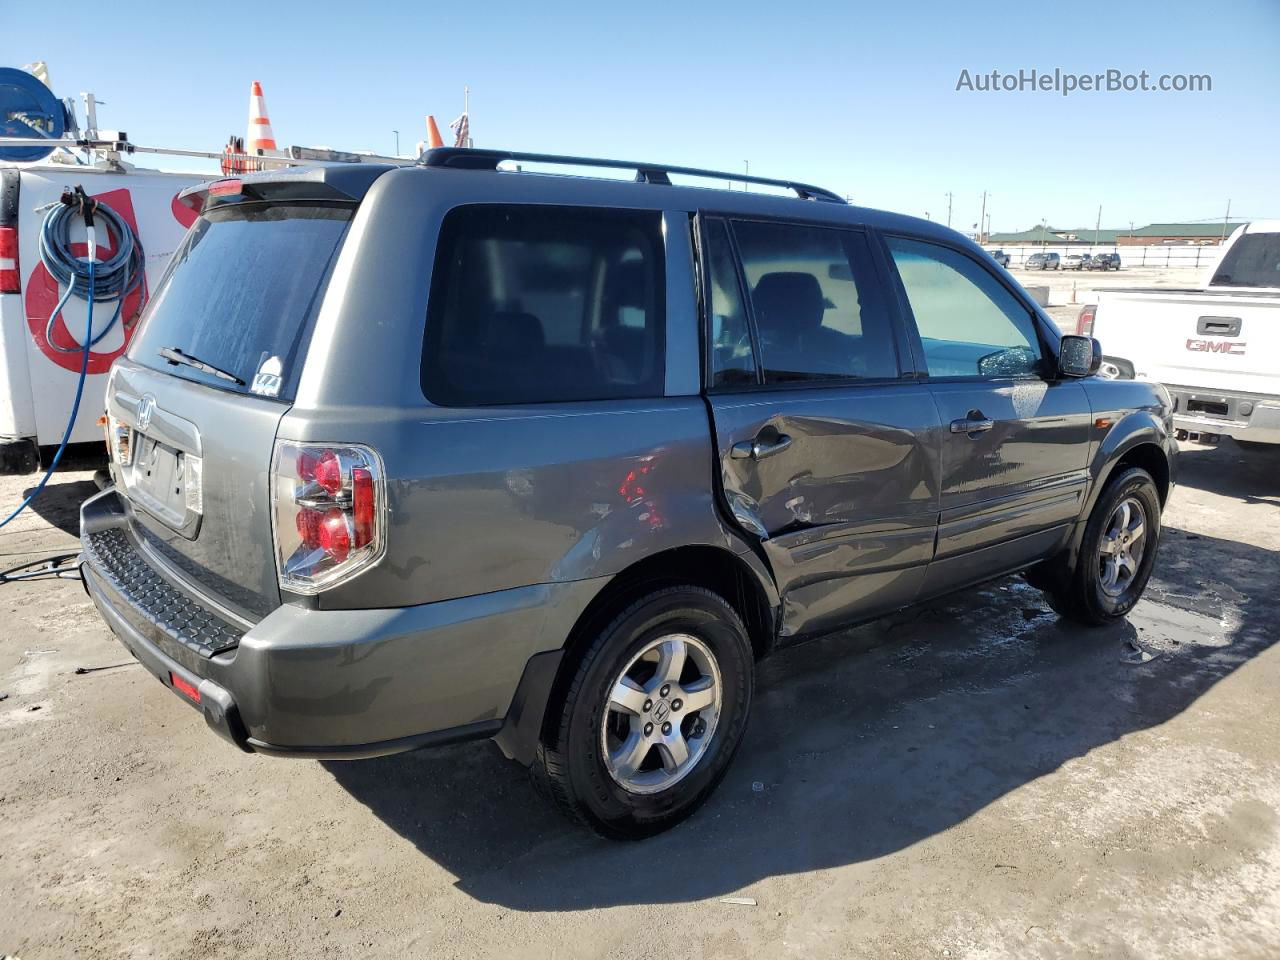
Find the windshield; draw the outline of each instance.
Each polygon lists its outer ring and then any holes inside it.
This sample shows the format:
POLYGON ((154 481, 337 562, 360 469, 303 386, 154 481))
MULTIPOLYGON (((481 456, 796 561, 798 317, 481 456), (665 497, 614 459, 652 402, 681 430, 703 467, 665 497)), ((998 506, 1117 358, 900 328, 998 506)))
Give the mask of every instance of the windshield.
POLYGON ((1245 233, 1227 251, 1212 280, 1210 285, 1280 288, 1280 233, 1245 233))
POLYGON ((245 202, 218 207, 200 216, 181 244, 149 305, 142 326, 129 351, 130 358, 144 365, 215 387, 291 400, 315 318, 334 261, 355 209, 347 204, 245 202), (159 353, 167 347, 234 376, 241 384, 190 365, 170 364, 159 353))

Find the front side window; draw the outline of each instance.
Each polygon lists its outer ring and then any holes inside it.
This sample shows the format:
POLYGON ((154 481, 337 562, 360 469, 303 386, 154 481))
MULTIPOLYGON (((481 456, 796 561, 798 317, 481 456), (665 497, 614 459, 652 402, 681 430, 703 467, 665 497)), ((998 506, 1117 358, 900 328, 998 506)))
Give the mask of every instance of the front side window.
POLYGON ((660 213, 542 206, 474 205, 451 210, 442 224, 432 283, 424 351, 423 389, 433 403, 451 406, 510 404, 661 396, 664 390, 665 296, 660 213))
POLYGON ((831 228, 757 221, 735 221, 733 225, 755 321, 761 366, 766 383, 857 378, 862 379, 896 378, 899 373, 890 320, 871 272, 866 240, 861 233, 831 228))
POLYGON ((1041 356, 1032 316, 994 276, 965 255, 938 244, 890 236, 887 241, 914 316, 923 347, 930 377, 1013 377, 1037 375, 1041 356))

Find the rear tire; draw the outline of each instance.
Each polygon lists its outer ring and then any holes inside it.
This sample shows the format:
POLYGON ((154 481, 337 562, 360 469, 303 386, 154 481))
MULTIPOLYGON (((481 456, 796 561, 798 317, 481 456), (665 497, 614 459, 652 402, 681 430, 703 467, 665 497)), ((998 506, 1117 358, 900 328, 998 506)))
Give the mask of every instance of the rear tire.
POLYGON ((1036 583, 1041 586, 1052 609, 1062 617, 1090 626, 1101 626, 1126 616, 1143 594, 1155 562, 1159 543, 1161 506, 1158 491, 1151 475, 1141 468, 1129 468, 1111 480, 1099 498, 1089 518, 1074 566, 1036 583))
POLYGON ((748 634, 738 613, 719 595, 700 587, 682 586, 655 591, 630 605, 599 633, 578 658, 566 694, 544 731, 533 770, 535 781, 569 817, 612 839, 639 839, 664 831, 690 815, 705 801, 726 772, 745 731, 753 690, 754 658, 748 634))

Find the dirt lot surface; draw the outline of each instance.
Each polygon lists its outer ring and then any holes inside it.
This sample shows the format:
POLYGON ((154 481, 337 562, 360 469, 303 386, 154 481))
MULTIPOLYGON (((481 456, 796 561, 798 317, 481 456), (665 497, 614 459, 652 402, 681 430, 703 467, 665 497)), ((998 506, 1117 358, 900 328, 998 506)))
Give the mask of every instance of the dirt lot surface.
MULTIPOLYGON (((1014 578, 879 624, 793 648, 762 665, 752 726, 732 771, 709 805, 678 829, 640 845, 603 842, 562 821, 488 742, 350 764, 265 759, 238 753, 207 730, 199 716, 135 664, 106 631, 77 582, 7 583, 0 594, 0 949, 25 959, 72 957, 975 957, 1238 958, 1280 956, 1280 461, 1245 455, 1227 440, 1221 448, 1186 448, 1151 590, 1127 623, 1092 632, 1057 622, 1036 592, 1014 578)), ((88 469, 62 472, 32 512, 0 532, 4 566, 74 548, 75 504, 93 489, 88 469)), ((0 504, 15 504, 30 478, 0 478, 0 504)))

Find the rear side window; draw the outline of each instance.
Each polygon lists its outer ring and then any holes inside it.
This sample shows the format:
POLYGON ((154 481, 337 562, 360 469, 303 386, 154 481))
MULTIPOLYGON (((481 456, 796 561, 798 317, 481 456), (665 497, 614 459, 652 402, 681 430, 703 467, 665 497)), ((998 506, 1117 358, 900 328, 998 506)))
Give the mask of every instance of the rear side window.
POLYGON ((286 400, 292 399, 317 312, 335 260, 355 209, 352 205, 246 202, 219 206, 202 215, 187 234, 153 296, 128 356, 142 365, 213 386, 244 392, 254 391, 286 400), (174 348, 241 379, 243 387, 185 365, 172 365, 158 355, 161 348, 174 348))
POLYGON ((1280 288, 1280 233, 1245 233, 1230 247, 1210 282, 1214 285, 1280 288))
POLYGON ((907 296, 921 341, 930 377, 1012 377, 1037 375, 1041 354, 1032 316, 990 272, 962 253, 937 244, 890 236, 887 242, 907 296))
POLYGON ((423 390, 432 403, 453 406, 492 405, 662 396, 665 367, 663 250, 660 213, 539 206, 476 205, 454 209, 444 219, 433 276, 424 351, 423 390))
POLYGON ((752 221, 734 221, 733 226, 756 326, 760 363, 766 383, 857 378, 897 378, 899 372, 889 317, 871 271, 865 238, 860 233, 832 228, 752 221))

